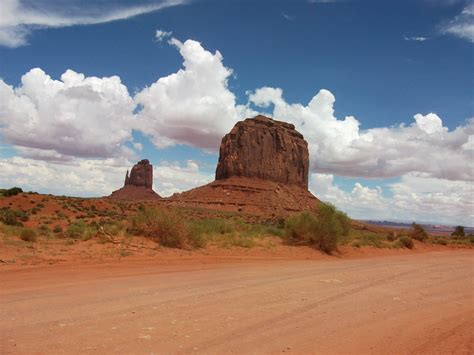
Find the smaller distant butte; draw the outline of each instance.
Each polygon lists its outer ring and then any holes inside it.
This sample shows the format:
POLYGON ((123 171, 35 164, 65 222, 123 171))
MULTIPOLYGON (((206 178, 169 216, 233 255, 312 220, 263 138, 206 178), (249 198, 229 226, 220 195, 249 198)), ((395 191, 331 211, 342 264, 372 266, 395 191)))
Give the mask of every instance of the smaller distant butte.
POLYGON ((113 192, 109 197, 113 199, 124 200, 147 200, 162 199, 152 188, 153 182, 153 167, 147 159, 143 159, 133 166, 129 175, 129 171, 126 172, 124 187, 113 192))

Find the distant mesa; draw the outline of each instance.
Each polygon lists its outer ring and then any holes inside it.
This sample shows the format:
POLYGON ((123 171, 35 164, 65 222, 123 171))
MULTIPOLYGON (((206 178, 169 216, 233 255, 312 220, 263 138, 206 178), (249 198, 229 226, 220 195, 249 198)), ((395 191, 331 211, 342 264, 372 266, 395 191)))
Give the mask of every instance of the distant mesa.
POLYGON ((176 194, 166 200, 172 205, 232 211, 241 211, 263 215, 286 215, 290 213, 310 209, 314 209, 319 200, 308 191, 309 156, 307 144, 302 134, 296 131, 294 126, 290 124, 259 115, 253 118, 248 118, 237 123, 230 132, 222 140, 216 174, 216 181, 180 194, 176 194))
POLYGON ((133 166, 129 175, 129 171, 126 172, 124 187, 113 192, 110 196, 110 198, 128 200, 141 200, 160 199, 161 197, 152 189, 153 181, 153 167, 147 159, 143 159, 133 166))

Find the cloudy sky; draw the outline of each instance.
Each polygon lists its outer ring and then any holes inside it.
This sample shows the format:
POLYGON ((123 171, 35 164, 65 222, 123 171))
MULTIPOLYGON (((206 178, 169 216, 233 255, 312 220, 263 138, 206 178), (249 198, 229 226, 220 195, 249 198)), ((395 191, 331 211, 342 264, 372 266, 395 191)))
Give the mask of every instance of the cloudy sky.
POLYGON ((319 198, 333 203, 354 218, 429 221, 440 223, 474 225, 474 57, 474 2, 461 0, 402 0, 398 1, 330 0, 142 0, 138 1, 22 0, 0 1, 0 187, 18 186, 39 192, 83 196, 103 196, 122 186, 125 172, 137 159, 149 158, 155 167, 155 188, 163 197, 212 181, 221 137, 239 120, 260 112, 294 124, 309 142, 311 166, 310 189, 319 198))

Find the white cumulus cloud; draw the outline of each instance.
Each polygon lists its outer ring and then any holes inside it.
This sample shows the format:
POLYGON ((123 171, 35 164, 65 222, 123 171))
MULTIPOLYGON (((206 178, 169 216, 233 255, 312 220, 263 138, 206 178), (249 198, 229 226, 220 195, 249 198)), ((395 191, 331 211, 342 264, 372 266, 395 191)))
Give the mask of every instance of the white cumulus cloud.
MULTIPOLYGON (((92 197, 107 196, 113 191, 122 187, 126 171, 131 169, 134 163, 124 158, 92 159, 77 158, 67 162, 61 162, 41 161, 18 156, 10 158, 0 158, 0 186, 20 186, 27 191, 36 191, 61 195, 66 193, 72 196, 92 197)), ((212 180, 213 176, 202 172, 197 162, 189 161, 183 166, 177 162, 166 162, 154 166, 154 190, 165 197, 177 192, 185 191, 198 185, 202 185, 212 180)))
POLYGON ((135 105, 126 88, 121 82, 120 78, 116 76, 106 78, 86 77, 69 69, 61 76, 61 80, 54 80, 41 69, 36 68, 31 70, 21 77, 21 86, 14 88, 0 80, 0 134, 6 142, 22 148, 26 155, 46 158, 63 159, 70 157, 109 157, 131 154, 122 144, 131 140, 133 113, 135 105))
POLYGON ((382 187, 370 188, 356 181, 351 191, 345 191, 334 183, 334 175, 312 173, 310 180, 310 190, 323 201, 331 202, 354 218, 363 219, 394 220, 443 223, 450 224, 458 224, 472 226, 474 218, 474 209, 472 183, 465 181, 454 181, 427 177, 420 174, 410 173, 402 176, 399 182, 390 184, 388 190, 390 197, 384 196, 382 187))
POLYGON ((327 90, 321 90, 307 105, 287 103, 283 97, 283 91, 278 88, 265 87, 249 93, 249 100, 259 107, 265 109, 273 105, 272 117, 294 123, 297 129, 302 132, 309 144, 312 170, 316 172, 358 177, 379 178, 400 176, 412 172, 426 173, 430 176, 443 179, 472 181, 474 179, 472 158, 467 149, 463 149, 474 134, 474 119, 470 119, 463 125, 452 131, 443 126, 441 118, 434 113, 414 115, 415 122, 407 126, 403 125, 392 127, 373 128, 365 130, 360 129, 360 122, 351 115, 340 120, 334 116, 335 96, 327 90))
POLYGON ((176 144, 186 144, 201 148, 216 150, 223 135, 229 131, 236 122, 246 114, 250 114, 244 106, 237 106, 235 96, 228 88, 228 80, 233 71, 223 65, 223 58, 219 51, 212 53, 204 49, 198 41, 188 40, 183 43, 173 37, 169 42, 178 49, 184 60, 184 68, 175 73, 159 79, 149 87, 145 88, 135 96, 135 102, 143 108, 137 115, 137 128, 150 137, 157 147, 164 147, 176 144))

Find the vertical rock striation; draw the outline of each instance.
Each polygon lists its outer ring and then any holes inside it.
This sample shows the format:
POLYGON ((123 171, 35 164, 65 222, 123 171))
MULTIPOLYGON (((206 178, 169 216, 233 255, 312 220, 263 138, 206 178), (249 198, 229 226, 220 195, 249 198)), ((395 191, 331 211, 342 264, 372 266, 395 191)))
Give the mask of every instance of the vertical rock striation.
POLYGON ((142 186, 146 188, 152 188, 153 180, 153 168, 148 159, 143 159, 133 166, 129 176, 128 170, 125 178, 125 186, 129 185, 138 186, 142 186))
POLYGON ((295 130, 294 125, 265 117, 260 115, 237 123, 231 131, 222 140, 218 165, 216 171, 216 180, 223 180, 234 176, 263 179, 290 185, 296 185, 308 189, 309 156, 307 143, 301 134, 295 130))

